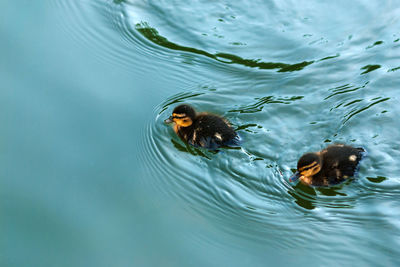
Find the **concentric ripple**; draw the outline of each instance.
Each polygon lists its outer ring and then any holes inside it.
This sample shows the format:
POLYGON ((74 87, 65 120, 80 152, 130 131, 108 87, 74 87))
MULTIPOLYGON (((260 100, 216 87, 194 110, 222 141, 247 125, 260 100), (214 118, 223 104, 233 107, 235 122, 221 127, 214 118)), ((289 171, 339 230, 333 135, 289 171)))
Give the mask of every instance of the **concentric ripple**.
MULTIPOLYGON (((183 200, 189 210, 200 214, 214 222, 219 222, 224 230, 236 235, 242 235, 261 242, 268 242, 269 238, 279 241, 279 247, 288 248, 307 243, 307 236, 325 228, 329 221, 340 218, 344 224, 357 224, 356 220, 370 220, 372 215, 364 205, 373 198, 387 198, 397 193, 400 187, 392 183, 393 190, 379 195, 380 189, 370 190, 371 185, 378 185, 388 179, 383 178, 365 177, 365 170, 372 161, 368 158, 362 163, 368 165, 362 168, 359 177, 339 186, 331 188, 312 188, 301 184, 291 185, 287 181, 297 160, 299 146, 289 141, 291 136, 276 136, 286 124, 277 121, 273 124, 259 120, 249 120, 251 114, 247 106, 231 104, 239 91, 230 92, 222 89, 204 86, 195 90, 187 90, 170 98, 155 108, 153 117, 144 131, 141 146, 141 156, 149 176, 143 182, 165 194, 183 200), (201 111, 210 111, 224 116, 232 123, 244 140, 241 149, 223 149, 217 153, 188 146, 180 140, 169 126, 163 123, 176 105, 183 102, 189 103, 201 111), (310 224, 311 229, 303 229, 301 233, 294 230, 296 225, 310 224), (309 210, 314 212, 305 216, 309 210), (227 223, 231 226, 226 228, 227 223)), ((296 110, 296 105, 301 104, 302 98, 276 96, 276 99, 294 99, 294 101, 266 101, 264 109, 255 110, 256 114, 266 113, 268 109, 279 109, 279 105, 286 110, 296 110)), ((387 190, 389 185, 383 185, 387 190)))
POLYGON ((60 20, 58 21, 61 29, 78 43, 85 46, 92 51, 103 60, 112 63, 119 62, 124 64, 131 57, 125 53, 129 50, 123 48, 112 43, 112 36, 114 33, 109 29, 112 29, 112 25, 115 25, 118 12, 118 5, 114 5, 111 1, 62 1, 55 0, 52 2, 65 12, 60 13, 60 20), (108 27, 101 27, 101 23, 99 26, 98 20, 103 20, 108 27))
MULTIPOLYGON (((265 172, 265 162, 252 155, 244 149, 225 149, 217 153, 191 147, 184 144, 163 121, 176 103, 184 101, 192 104, 197 107, 205 106, 213 94, 209 95, 195 92, 181 94, 172 98, 155 109, 155 120, 150 123, 144 134, 145 141, 143 149, 144 160, 153 178, 153 186, 167 194, 184 199, 190 209, 196 210, 205 216, 209 216, 223 220, 246 217, 246 222, 261 226, 253 229, 254 233, 268 229, 268 222, 261 219, 267 216, 279 214, 282 209, 289 209, 290 202, 280 200, 286 189, 277 165, 265 172), (278 181, 272 186, 265 187, 269 179, 278 181)), ((235 124, 239 122, 227 116, 235 124)))
MULTIPOLYGON (((52 1, 60 7, 60 28, 104 61, 126 70, 149 74, 156 79, 165 75, 165 68, 175 73, 162 80, 177 80, 181 91, 153 108, 138 144, 138 158, 146 174, 140 181, 158 192, 181 200, 189 210, 229 233, 283 248, 312 248, 316 236, 326 235, 331 237, 318 242, 319 255, 342 258, 347 256, 346 246, 332 253, 330 245, 344 237, 351 241, 365 238, 365 243, 391 253, 397 242, 389 238, 377 240, 376 236, 381 226, 394 231, 400 229, 397 205, 400 188, 400 167, 399 96, 395 89, 400 83, 398 76, 399 63, 398 8, 389 3, 350 2, 343 6, 333 2, 324 3, 260 1, 214 2, 203 1, 52 1), (299 157, 305 152, 316 151, 336 141, 365 147, 370 155, 362 162, 359 176, 349 182, 333 188, 311 188, 301 184, 291 185, 287 181, 299 157), (171 112, 175 104, 188 102, 199 110, 217 113, 229 119, 245 141, 240 149, 224 149, 217 153, 191 147, 183 143, 163 121, 171 112)), ((362 256, 363 252, 356 249, 357 240, 352 247, 352 257, 362 256)), ((164 90, 159 90, 157 97, 163 99, 167 95, 164 90)))
MULTIPOLYGON (((127 5, 122 1, 66 1, 52 0, 52 5, 57 5, 59 10, 65 11, 60 13, 60 19, 56 22, 63 31, 81 46, 83 46, 102 62, 113 65, 128 72, 147 73, 155 73, 164 68, 172 68, 168 65, 171 60, 171 55, 163 52, 154 45, 150 45, 142 35, 131 24, 131 17, 127 17, 127 5), (140 58, 150 58, 145 62, 140 58), (157 62, 161 57, 164 60, 157 62)), ((168 79, 183 79, 184 74, 180 75, 179 74, 168 79)))
MULTIPOLYGON (((389 40, 378 40, 371 44, 367 44, 365 39, 353 36, 351 32, 363 31, 363 27, 350 29, 345 21, 334 21, 350 34, 345 37, 336 35, 331 28, 319 28, 313 26, 332 25, 331 23, 322 23, 326 18, 304 6, 296 6, 296 12, 285 3, 261 2, 254 3, 240 2, 227 4, 215 3, 211 5, 218 11, 210 13, 210 3, 198 3, 191 5, 190 1, 184 4, 174 1, 67 1, 51 0, 53 4, 58 6, 61 11, 58 23, 62 29, 80 44, 84 44, 104 61, 124 67, 128 71, 152 72, 171 66, 171 62, 178 64, 185 64, 192 72, 194 66, 199 65, 211 67, 221 71, 235 72, 243 68, 236 69, 232 66, 288 72, 299 71, 311 65, 317 64, 322 66, 333 60, 347 60, 349 55, 358 61, 376 51, 377 47, 384 46, 389 40), (153 58, 149 62, 159 61, 156 64, 148 64, 141 61, 142 67, 136 68, 141 56, 153 58), (253 10, 254 14, 248 14, 246 10, 253 10), (324 32, 331 37, 320 36, 324 32), (115 38, 116 34, 120 37, 117 43, 115 38), (191 16, 180 16, 189 12, 191 16), (103 21, 103 25, 99 25, 98 20, 103 21), (305 33, 297 36, 299 31, 305 33), (313 24, 308 23, 313 20, 313 24)), ((366 74, 383 67, 389 72, 393 72, 399 67, 395 61, 389 66, 382 65, 377 62, 368 62, 359 66, 360 74, 366 74)), ((396 36, 381 29, 383 36, 392 39, 390 49, 396 48, 396 36)), ((363 10, 370 8, 358 3, 353 3, 354 7, 350 10, 363 10)), ((187 75, 181 70, 176 73, 176 79, 184 80, 187 75)), ((327 9, 325 4, 315 7, 315 11, 327 9)), ((385 10, 387 6, 383 5, 375 8, 385 10)), ((363 13, 356 12, 361 21, 363 13)), ((381 23, 387 20, 385 15, 381 23)), ((332 8, 337 9, 336 4, 332 8)))

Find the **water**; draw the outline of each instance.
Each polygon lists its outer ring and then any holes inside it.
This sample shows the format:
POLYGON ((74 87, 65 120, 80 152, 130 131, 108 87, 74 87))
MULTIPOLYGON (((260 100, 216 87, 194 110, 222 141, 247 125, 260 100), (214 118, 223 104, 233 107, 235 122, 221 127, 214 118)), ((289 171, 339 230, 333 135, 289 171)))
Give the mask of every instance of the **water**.
POLYGON ((254 266, 285 265, 338 266, 399 266, 400 224, 400 167, 399 100, 400 36, 399 1, 358 1, 354 2, 266 1, 134 1, 71 1, 47 0, 36 3, 27 1, 0 2, 0 59, 0 123, 1 266, 254 266), (347 183, 333 188, 312 188, 287 182, 302 153, 318 150, 337 141, 367 148, 368 156, 362 163, 358 177, 347 183), (241 149, 226 149, 217 153, 186 146, 163 121, 180 102, 189 103, 201 111, 210 111, 227 117, 245 140, 241 149))

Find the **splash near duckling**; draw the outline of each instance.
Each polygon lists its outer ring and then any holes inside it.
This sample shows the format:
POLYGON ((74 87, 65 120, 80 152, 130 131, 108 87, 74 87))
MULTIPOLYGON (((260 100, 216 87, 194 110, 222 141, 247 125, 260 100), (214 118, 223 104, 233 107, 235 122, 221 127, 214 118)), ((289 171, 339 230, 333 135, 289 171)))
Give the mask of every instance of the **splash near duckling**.
POLYGON ((172 115, 167 119, 164 122, 168 124, 174 123, 174 132, 184 141, 191 145, 215 150, 220 147, 227 146, 233 147, 240 145, 240 138, 228 121, 224 118, 214 114, 206 113, 198 113, 190 106, 185 103, 174 108, 172 115))
POLYGON ((304 184, 315 186, 330 186, 340 184, 349 178, 354 176, 359 168, 359 164, 366 152, 363 148, 355 148, 347 145, 339 144, 332 145, 321 151, 308 153, 304 154, 299 160, 297 166, 297 172, 288 181, 293 182, 299 179, 304 184))

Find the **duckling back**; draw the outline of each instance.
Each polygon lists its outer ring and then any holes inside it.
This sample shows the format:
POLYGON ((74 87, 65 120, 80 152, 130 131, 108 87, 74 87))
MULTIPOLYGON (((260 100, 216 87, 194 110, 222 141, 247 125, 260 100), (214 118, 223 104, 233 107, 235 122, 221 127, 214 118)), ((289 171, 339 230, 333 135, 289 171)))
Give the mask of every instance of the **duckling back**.
POLYGON ((230 145, 239 145, 239 138, 237 134, 227 121, 220 117, 216 115, 210 114, 199 114, 193 124, 193 133, 192 140, 193 144, 199 146, 214 149, 221 146, 230 145))
POLYGON ((328 185, 338 184, 342 182, 348 178, 354 176, 359 167, 359 163, 363 157, 365 150, 362 148, 355 148, 350 146, 342 145, 332 145, 321 151, 321 155, 323 160, 323 165, 321 169, 321 176, 326 177, 328 185))

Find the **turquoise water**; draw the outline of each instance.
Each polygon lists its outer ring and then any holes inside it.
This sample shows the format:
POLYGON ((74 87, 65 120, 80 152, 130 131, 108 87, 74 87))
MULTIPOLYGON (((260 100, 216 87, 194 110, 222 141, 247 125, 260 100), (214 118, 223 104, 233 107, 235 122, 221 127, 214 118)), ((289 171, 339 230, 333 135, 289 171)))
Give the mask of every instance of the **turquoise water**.
POLYGON ((42 1, 0 1, 0 148, 1 266, 277 266, 398 266, 400 262, 400 164, 399 104, 400 64, 400 1, 235 1, 73 1, 46 0, 42 1), (314 188, 287 183, 299 157, 305 152, 316 151, 337 141, 366 148, 369 156, 362 162, 358 178, 334 188, 314 188), (217 113, 229 119, 244 140, 241 149, 225 149, 218 153, 186 146, 163 121, 180 102, 191 103, 197 110, 217 113))

